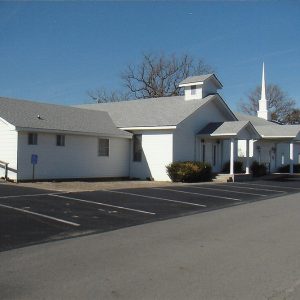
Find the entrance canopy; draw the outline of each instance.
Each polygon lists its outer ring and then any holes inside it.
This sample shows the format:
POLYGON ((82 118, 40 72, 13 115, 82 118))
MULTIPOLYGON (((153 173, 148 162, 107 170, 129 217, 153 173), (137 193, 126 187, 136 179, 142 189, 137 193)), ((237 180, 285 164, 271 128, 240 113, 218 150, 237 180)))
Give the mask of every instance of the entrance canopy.
POLYGON ((281 141, 292 141, 290 140, 300 141, 300 126, 298 125, 283 125, 276 124, 272 125, 258 126, 255 127, 258 132, 263 139, 281 141))
POLYGON ((232 138, 242 140, 247 140, 251 139, 256 140, 261 139, 259 134, 251 123, 250 121, 230 121, 228 122, 216 122, 207 124, 206 126, 197 133, 197 136, 214 138, 221 139, 228 139, 232 138))

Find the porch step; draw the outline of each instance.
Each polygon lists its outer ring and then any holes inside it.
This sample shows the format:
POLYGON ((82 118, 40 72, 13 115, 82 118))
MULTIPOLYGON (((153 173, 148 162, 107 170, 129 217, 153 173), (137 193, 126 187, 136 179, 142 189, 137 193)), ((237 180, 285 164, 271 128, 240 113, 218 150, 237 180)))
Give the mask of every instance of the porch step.
POLYGON ((228 174, 216 174, 214 178, 213 177, 213 182, 232 182, 233 180, 233 179, 232 175, 228 174))
POLYGON ((213 182, 235 182, 252 181, 253 179, 253 178, 251 174, 245 174, 241 173, 243 174, 236 174, 232 175, 228 174, 215 174, 215 177, 213 178, 213 182))

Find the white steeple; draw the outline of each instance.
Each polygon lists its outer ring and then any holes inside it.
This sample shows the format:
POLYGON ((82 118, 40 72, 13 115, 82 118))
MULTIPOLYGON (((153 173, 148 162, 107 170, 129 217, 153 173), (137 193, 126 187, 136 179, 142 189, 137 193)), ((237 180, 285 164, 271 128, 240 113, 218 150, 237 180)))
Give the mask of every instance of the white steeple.
POLYGON ((261 94, 261 98, 259 101, 259 109, 257 112, 257 116, 266 120, 270 120, 271 118, 270 114, 268 110, 268 101, 266 98, 266 88, 265 77, 265 73, 264 62, 263 64, 262 73, 262 77, 261 94))

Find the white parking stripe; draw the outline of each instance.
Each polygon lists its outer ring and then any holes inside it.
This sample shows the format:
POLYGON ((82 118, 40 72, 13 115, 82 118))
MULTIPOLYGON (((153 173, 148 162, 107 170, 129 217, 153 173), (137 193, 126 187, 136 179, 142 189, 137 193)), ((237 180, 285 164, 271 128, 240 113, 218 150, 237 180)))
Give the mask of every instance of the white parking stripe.
POLYGON ((141 197, 146 198, 155 199, 164 201, 177 203, 194 206, 205 207, 207 206, 205 205, 200 204, 189 202, 188 202, 177 200, 168 199, 159 197, 143 195, 134 193, 125 192, 121 191, 109 190, 101 189, 104 191, 113 193, 129 195, 141 197))
POLYGON ((44 196, 53 195, 48 193, 44 193, 42 194, 31 194, 17 195, 1 196, 0 195, 0 199, 14 198, 29 197, 40 196, 44 196))
POLYGON ((203 189, 219 191, 222 191, 234 193, 245 194, 259 196, 268 196, 264 194, 251 193, 249 192, 244 192, 231 190, 225 189, 212 188, 206 187, 191 186, 187 186, 190 188, 203 189))
POLYGON ((155 188, 153 189, 161 190, 165 190, 175 192, 189 194, 199 195, 204 196, 216 198, 220 198, 229 200, 238 201, 243 201, 240 199, 235 198, 220 196, 213 195, 198 193, 188 192, 180 190, 175 189, 159 188, 155 188))
POLYGON ((73 200, 86 203, 90 203, 92 204, 104 206, 116 208, 124 210, 126 210, 141 213, 153 215, 154 215, 157 213, 145 211, 143 210, 133 209, 131 208, 118 206, 104 203, 91 201, 77 198, 71 197, 55 194, 50 194, 50 196, 62 198, 73 200))
POLYGON ((283 188, 296 190, 300 190, 300 188, 291 187, 287 186, 283 187, 285 186, 276 186, 265 184, 254 184, 254 183, 252 184, 236 182, 235 184, 240 184, 244 185, 242 184, 246 185, 245 184, 253 186, 259 186, 268 187, 279 188, 283 188))
POLYGON ((74 226, 80 226, 80 224, 68 221, 61 219, 60 219, 46 215, 30 211, 14 207, 1 204, 0 203, 0 207, 1 207, 18 211, 24 213, 39 216, 39 217, 51 220, 62 223, 74 226))
POLYGON ((250 187, 246 186, 248 187, 242 186, 236 186, 237 184, 241 184, 236 182, 231 184, 230 185, 230 186, 234 186, 235 188, 244 189, 258 190, 265 191, 275 192, 282 193, 287 193, 284 191, 277 190, 271 189, 262 188, 254 187, 250 187))

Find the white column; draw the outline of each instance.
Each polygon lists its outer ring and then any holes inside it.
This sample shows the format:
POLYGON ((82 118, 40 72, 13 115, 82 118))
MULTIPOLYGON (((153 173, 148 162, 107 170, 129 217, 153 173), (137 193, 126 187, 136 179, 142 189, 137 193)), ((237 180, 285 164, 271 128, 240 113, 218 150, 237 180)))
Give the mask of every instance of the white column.
POLYGON ((246 140, 246 174, 250 174, 250 170, 249 163, 250 163, 249 158, 249 140, 246 140))
POLYGON ((290 148, 289 146, 290 150, 290 174, 293 174, 293 155, 294 149, 293 145, 294 146, 293 142, 290 142, 290 148))
POLYGON ((230 143, 230 174, 233 175, 234 173, 234 150, 235 142, 233 138, 231 138, 230 143))

